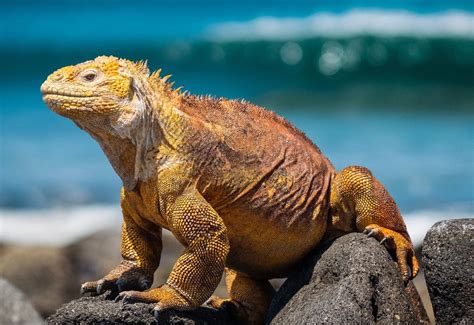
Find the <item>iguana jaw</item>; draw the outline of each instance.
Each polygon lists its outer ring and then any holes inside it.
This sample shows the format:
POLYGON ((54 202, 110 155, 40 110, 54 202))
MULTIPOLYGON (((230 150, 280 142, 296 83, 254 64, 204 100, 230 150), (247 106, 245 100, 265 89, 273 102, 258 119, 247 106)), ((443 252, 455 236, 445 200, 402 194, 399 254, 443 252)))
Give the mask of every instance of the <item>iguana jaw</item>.
POLYGON ((86 87, 82 87, 79 85, 53 81, 49 78, 41 85, 42 98, 46 105, 55 112, 63 116, 76 120, 82 113, 100 115, 107 115, 115 111, 120 108, 120 99, 116 98, 113 96, 105 96, 99 91, 94 91, 86 87))
POLYGON ((43 96, 43 100, 50 109, 59 114, 68 117, 68 111, 77 110, 92 111, 91 106, 93 103, 96 96, 88 96, 83 92, 75 90, 70 91, 60 90, 50 86, 46 81, 41 87, 41 91, 43 96))

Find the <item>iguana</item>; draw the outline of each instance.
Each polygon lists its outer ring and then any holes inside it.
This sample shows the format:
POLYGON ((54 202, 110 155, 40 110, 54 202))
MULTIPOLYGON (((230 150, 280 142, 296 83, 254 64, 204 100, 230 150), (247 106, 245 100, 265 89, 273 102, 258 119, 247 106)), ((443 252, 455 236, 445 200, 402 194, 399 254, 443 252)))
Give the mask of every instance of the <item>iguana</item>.
POLYGON ((417 274, 419 268, 405 224, 394 201, 387 191, 367 168, 352 166, 336 172, 331 163, 306 136, 281 117, 265 109, 244 101, 193 96, 173 87, 158 71, 150 74, 146 62, 134 62, 109 56, 100 56, 93 60, 59 69, 50 75, 41 87, 44 101, 55 112, 70 119, 98 142, 122 181, 121 200, 123 219, 121 238, 122 262, 101 280, 83 283, 81 291, 99 294, 113 288, 119 292, 118 300, 156 303, 155 310, 169 309, 188 310, 200 306, 211 297, 225 271, 229 299, 211 298, 208 303, 217 308, 230 305, 241 320, 251 323, 262 323, 274 291, 268 280, 285 276, 314 248, 324 239, 350 232, 365 232, 381 241, 394 252, 402 276, 406 281, 417 274), (161 236, 162 228, 169 229, 186 248, 175 264, 166 283, 150 290, 154 272, 159 264, 162 247, 161 236))

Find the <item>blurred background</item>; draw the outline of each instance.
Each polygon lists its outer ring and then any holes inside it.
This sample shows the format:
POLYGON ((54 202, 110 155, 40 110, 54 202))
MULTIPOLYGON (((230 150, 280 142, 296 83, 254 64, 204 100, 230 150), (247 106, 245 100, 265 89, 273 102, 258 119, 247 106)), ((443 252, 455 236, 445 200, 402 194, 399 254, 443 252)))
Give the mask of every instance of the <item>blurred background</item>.
POLYGON ((474 3, 466 0, 432 1, 389 0, 385 1, 210 1, 138 1, 18 0, 2 1, 0 15, 1 38, 0 119, 0 241, 7 245, 74 245, 76 240, 110 228, 118 231, 121 216, 118 207, 120 181, 96 143, 71 122, 50 112, 42 102, 39 86, 48 75, 58 68, 103 55, 111 55, 136 60, 147 59, 152 70, 162 68, 164 72, 173 74, 172 80, 192 93, 246 99, 272 110, 285 117, 310 137, 332 161, 337 169, 354 164, 368 167, 391 192, 404 215, 414 241, 419 245, 428 227, 439 219, 473 216, 474 207, 474 3))

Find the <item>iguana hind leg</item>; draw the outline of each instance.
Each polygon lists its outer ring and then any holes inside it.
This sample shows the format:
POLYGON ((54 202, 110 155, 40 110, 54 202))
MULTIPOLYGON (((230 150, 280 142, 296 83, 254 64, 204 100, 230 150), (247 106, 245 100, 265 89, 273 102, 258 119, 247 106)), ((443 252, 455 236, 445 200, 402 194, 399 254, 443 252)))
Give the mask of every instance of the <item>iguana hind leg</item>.
POLYGON ((394 250, 400 270, 405 281, 410 279, 409 269, 411 268, 411 278, 415 277, 419 269, 418 262, 414 253, 413 247, 404 222, 398 208, 393 199, 384 187, 372 174, 366 167, 350 166, 340 171, 335 177, 331 186, 331 212, 332 222, 330 226, 333 231, 349 232, 354 230, 363 231, 384 243, 389 250, 394 250))
POLYGON ((230 299, 222 299, 214 296, 209 300, 209 304, 215 308, 227 308, 235 313, 236 318, 243 324, 263 324, 271 301, 275 292, 268 280, 262 280, 254 279, 244 274, 228 268, 226 268, 226 285, 230 299))

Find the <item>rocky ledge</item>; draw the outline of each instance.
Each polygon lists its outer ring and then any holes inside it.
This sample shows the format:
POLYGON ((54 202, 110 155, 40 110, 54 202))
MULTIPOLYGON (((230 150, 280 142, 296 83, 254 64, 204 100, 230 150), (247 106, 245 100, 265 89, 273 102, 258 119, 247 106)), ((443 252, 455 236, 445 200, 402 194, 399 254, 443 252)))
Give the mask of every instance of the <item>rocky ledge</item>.
POLYGON ((95 297, 83 297, 68 303, 59 308, 56 313, 50 316, 47 320, 47 324, 100 324, 104 325, 121 324, 199 324, 234 324, 229 312, 224 309, 219 311, 206 307, 202 307, 197 310, 189 312, 181 312, 170 310, 155 315, 153 311, 153 305, 144 303, 126 304, 109 299, 107 299, 107 294, 95 297))
POLYGON ((403 323, 407 324, 428 323, 428 319, 417 292, 410 282, 406 288, 397 270, 397 266, 385 248, 374 239, 359 233, 352 233, 335 240, 329 248, 321 247, 308 256, 282 286, 272 301, 266 323, 277 324, 372 324, 376 323, 387 324, 403 323))
MULTIPOLYGON (((410 284, 406 289, 394 262, 384 247, 374 239, 361 234, 349 234, 338 239, 329 247, 322 247, 311 254, 288 279, 280 289, 272 302, 267 321, 272 324, 315 323, 425 323, 427 318, 416 291, 410 284)), ((192 312, 167 311, 155 316, 152 312, 152 305, 141 303, 124 305, 107 299, 103 296, 97 297, 84 297, 65 304, 46 320, 51 324, 76 324, 91 323, 110 324, 123 323, 146 324, 229 324, 233 323, 230 313, 224 309, 219 311, 204 307, 192 312)))
POLYGON ((423 243, 422 256, 422 261, 425 268, 425 276, 437 323, 442 324, 474 324, 474 259, 473 255, 474 249, 474 219, 459 219, 437 222, 428 232, 423 243))

